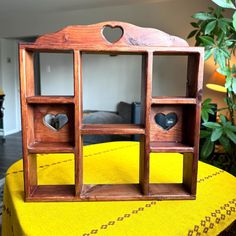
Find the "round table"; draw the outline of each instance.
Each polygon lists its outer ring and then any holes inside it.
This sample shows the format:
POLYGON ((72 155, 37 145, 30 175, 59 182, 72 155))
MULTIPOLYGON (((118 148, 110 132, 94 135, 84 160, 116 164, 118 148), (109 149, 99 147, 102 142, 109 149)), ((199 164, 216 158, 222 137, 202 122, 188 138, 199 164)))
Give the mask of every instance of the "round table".
MULTIPOLYGON (((64 236, 119 235, 143 235, 154 236, 198 235, 216 235, 229 226, 236 218, 236 178, 225 171, 199 161, 199 167, 197 189, 197 200, 141 201, 87 202, 24 202, 22 159, 12 165, 7 172, 4 194, 2 236, 18 235, 39 236, 64 236)), ((86 184, 105 183, 138 183, 139 142, 112 142, 110 143, 97 144, 84 147, 84 180, 86 184)), ((74 158, 72 154, 37 154, 39 184, 73 184, 74 158)), ((151 155, 150 166, 150 178, 152 182, 169 183, 177 183, 182 181, 182 166, 183 158, 181 154, 165 153, 151 155)))

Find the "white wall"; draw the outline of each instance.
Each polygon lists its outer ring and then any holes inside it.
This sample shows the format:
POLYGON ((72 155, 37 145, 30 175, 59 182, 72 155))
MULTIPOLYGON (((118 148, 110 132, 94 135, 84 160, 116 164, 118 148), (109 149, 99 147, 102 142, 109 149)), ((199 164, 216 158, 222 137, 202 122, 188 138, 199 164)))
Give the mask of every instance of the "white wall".
MULTIPOLYGON (((49 32, 53 32, 67 25, 80 24, 90 24, 103 21, 116 20, 129 22, 140 26, 157 28, 170 34, 185 38, 192 29, 190 23, 192 20, 191 15, 198 11, 206 10, 209 5, 212 5, 211 1, 199 0, 177 0, 157 3, 148 3, 119 6, 88 9, 51 12, 27 12, 27 14, 18 14, 10 15, 6 18, 0 15, 0 37, 18 37, 43 34, 49 32)), ((133 85, 136 77, 138 77, 135 59, 130 65, 132 69, 126 71, 126 77, 122 76, 122 83, 117 82, 111 84, 115 87, 119 84, 121 86, 117 94, 114 93, 115 89, 108 86, 104 93, 100 91, 101 104, 97 103, 98 92, 94 93, 91 101, 85 94, 84 109, 97 109, 114 110, 114 103, 120 100, 132 101, 136 100, 135 89, 130 85, 133 85), (122 87, 126 83, 126 87, 122 87), (126 92, 126 97, 123 96, 126 92)), ((92 87, 96 87, 99 92, 102 84, 108 85, 110 81, 105 79, 105 75, 114 76, 114 81, 122 75, 113 65, 120 64, 121 68, 125 66, 125 59, 121 56, 111 58, 103 54, 99 60, 90 58, 90 56, 86 57, 84 73, 85 77, 84 88, 91 95, 92 87), (96 73, 97 80, 93 80, 92 85, 89 81, 89 77, 94 77, 94 73, 96 73), (109 63, 109 69, 101 69, 109 63)), ((42 62, 42 76, 54 78, 50 81, 45 79, 42 86, 42 92, 49 93, 55 86, 55 79, 62 81, 63 73, 69 75, 72 71, 68 66, 70 60, 60 58, 55 62, 45 56, 42 62), (58 70, 53 70, 55 66, 58 70)), ((185 83, 184 72, 177 77, 174 68, 179 68, 178 63, 175 66, 163 68, 171 77, 175 77, 175 87, 174 92, 182 94, 185 83)), ((10 65, 6 65, 5 75, 12 79, 9 82, 4 82, 4 86, 9 88, 16 83, 12 77, 14 72, 10 70, 10 65)), ((212 96, 214 102, 221 100, 224 95, 222 94, 205 89, 204 92, 204 97, 212 96)), ((212 61, 205 63, 205 82, 214 70, 214 63, 212 61)), ((155 85, 156 93, 166 93, 171 91, 169 88, 172 83, 166 81, 168 84, 161 89, 155 85)), ((67 78, 66 83, 62 84, 56 88, 61 89, 65 88, 70 90, 71 84, 67 78)), ((6 47, 3 52, 4 56, 8 51, 13 56, 12 47, 6 47)), ((154 75, 158 81, 165 73, 159 72, 163 75, 160 77, 156 72, 154 75)), ((5 66, 5 56, 1 61, 5 66)), ((195 41, 191 40, 189 44, 193 45, 195 41)), ((14 104, 13 99, 7 103, 14 104)), ((176 71, 179 73, 182 69, 176 71)), ((64 92, 60 90, 61 95, 64 92)), ((4 81, 6 81, 6 77, 4 77, 4 81)), ((11 130, 11 126, 7 125, 11 130)))
MULTIPOLYGON (((141 94, 141 77, 142 59, 141 55, 137 56, 133 55, 120 55, 116 56, 104 55, 98 55, 84 54, 82 58, 83 86, 83 110, 101 110, 116 111, 116 106, 121 100, 129 103, 136 102, 140 102, 141 94)), ((73 95, 73 66, 72 68, 73 59, 72 54, 55 54, 41 53, 40 55, 41 73, 41 95, 73 95)), ((185 92, 187 73, 186 74, 187 64, 187 57, 177 56, 156 56, 154 60, 153 81, 153 95, 158 96, 185 96, 185 92)))
POLYGON ((1 57, 1 86, 5 94, 5 99, 3 105, 5 109, 4 112, 4 130, 6 135, 17 132, 21 129, 20 126, 20 107, 19 92, 18 71, 17 64, 18 66, 17 59, 17 44, 16 40, 12 40, 0 39, 1 57))
POLYGON ((82 56, 84 69, 83 70, 83 91, 84 109, 107 110, 116 111, 116 106, 120 101, 124 101, 130 103, 136 101, 140 101, 141 87, 141 71, 142 57, 140 56, 128 55, 130 56, 124 55, 113 56, 107 55, 87 55, 82 56))
POLYGON ((74 94, 73 87, 73 55, 71 54, 67 54, 51 53, 53 54, 45 53, 40 53, 40 67, 41 89, 41 95, 72 95, 74 94))

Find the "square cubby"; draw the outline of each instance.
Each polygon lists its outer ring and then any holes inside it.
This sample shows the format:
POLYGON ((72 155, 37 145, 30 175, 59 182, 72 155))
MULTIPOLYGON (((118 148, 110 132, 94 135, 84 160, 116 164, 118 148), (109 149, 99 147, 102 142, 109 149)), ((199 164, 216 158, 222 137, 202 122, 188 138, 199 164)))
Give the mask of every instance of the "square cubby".
POLYGON ((74 104, 31 104, 30 108, 30 112, 33 115, 28 120, 30 129, 27 130, 29 136, 30 142, 28 148, 30 153, 42 153, 71 152, 73 151, 74 143, 74 104))
POLYGON ((173 97, 192 98, 196 98, 198 93, 199 93, 198 89, 197 78, 199 71, 199 57, 200 57, 199 53, 181 53, 181 54, 177 52, 167 53, 154 52, 153 63, 152 93, 152 97, 173 97))
POLYGON ((150 121, 150 142, 151 152, 193 152, 194 148, 194 139, 196 124, 196 105, 192 104, 154 104, 151 106, 150 121))

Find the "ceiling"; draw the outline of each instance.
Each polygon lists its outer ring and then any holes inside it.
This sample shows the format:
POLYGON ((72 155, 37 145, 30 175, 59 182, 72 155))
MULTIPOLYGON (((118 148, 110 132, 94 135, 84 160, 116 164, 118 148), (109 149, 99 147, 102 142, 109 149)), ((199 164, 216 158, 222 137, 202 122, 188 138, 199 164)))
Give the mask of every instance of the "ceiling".
POLYGON ((42 12, 68 11, 73 10, 78 10, 101 7, 112 6, 126 5, 135 4, 145 3, 158 2, 171 1, 169 0, 0 0, 0 11, 1 17, 14 14, 19 14, 29 12, 33 13, 42 12))

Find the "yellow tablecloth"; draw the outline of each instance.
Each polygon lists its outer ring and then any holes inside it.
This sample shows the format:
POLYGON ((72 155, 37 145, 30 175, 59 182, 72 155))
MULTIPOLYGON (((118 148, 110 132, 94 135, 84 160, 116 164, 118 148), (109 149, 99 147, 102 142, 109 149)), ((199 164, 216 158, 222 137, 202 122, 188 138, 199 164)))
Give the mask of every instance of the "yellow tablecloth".
MULTIPOLYGON (((10 167, 7 173, 4 195, 3 218, 2 232, 4 236, 19 236, 23 235, 32 236, 66 236, 117 235, 121 236, 126 235, 168 236, 199 235, 216 235, 232 223, 236 218, 236 178, 226 172, 209 165, 199 162, 199 166, 197 200, 153 201, 83 202, 67 202, 25 203, 23 199, 23 180, 22 161, 18 161, 10 167)), ((135 142, 114 142, 88 146, 84 147, 84 177, 85 183, 138 183, 138 164, 139 144, 135 142)), ((73 176, 74 160, 72 154, 61 154, 47 155, 38 155, 38 174, 40 184, 52 183, 69 184, 73 183, 73 176)), ((181 182, 182 168, 182 154, 154 154, 151 158, 151 181, 156 182, 181 182)))

